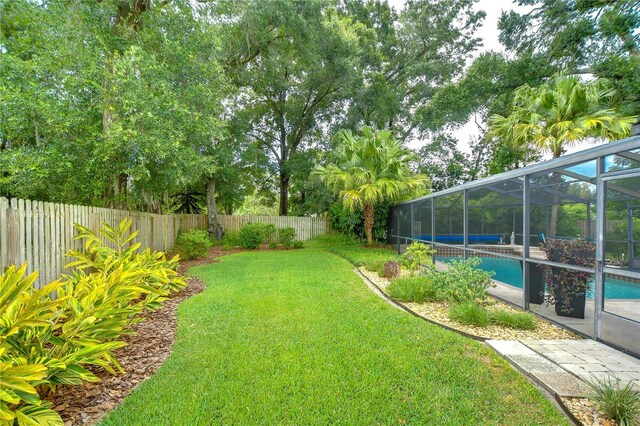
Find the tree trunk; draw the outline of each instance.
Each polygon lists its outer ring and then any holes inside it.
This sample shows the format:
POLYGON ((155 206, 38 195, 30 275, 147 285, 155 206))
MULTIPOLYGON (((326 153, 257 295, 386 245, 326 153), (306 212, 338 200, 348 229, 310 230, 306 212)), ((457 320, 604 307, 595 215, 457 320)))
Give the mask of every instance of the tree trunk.
POLYGON ((211 178, 207 181, 206 190, 207 207, 208 215, 208 229, 209 235, 217 240, 221 240, 224 235, 224 230, 222 226, 218 221, 216 198, 215 197, 215 187, 216 183, 215 179, 211 178))
POLYGON ((290 178, 286 172, 281 167, 280 174, 280 189, 279 212, 279 216, 288 216, 288 200, 289 190, 290 178))
POLYGON ((371 246, 373 243, 373 239, 372 230, 374 222, 374 209, 372 204, 368 203, 364 206, 365 231, 367 240, 367 245, 371 246))

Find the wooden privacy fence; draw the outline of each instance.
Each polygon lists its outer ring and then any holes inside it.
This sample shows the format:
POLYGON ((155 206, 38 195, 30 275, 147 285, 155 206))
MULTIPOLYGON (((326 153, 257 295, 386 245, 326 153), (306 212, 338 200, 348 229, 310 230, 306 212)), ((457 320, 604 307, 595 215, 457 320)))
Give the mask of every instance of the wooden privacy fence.
MULTIPOLYGON (((71 272, 63 266, 71 260, 63 255, 70 249, 82 250, 84 241, 72 241, 76 233, 72 225, 76 223, 96 231, 103 222, 115 227, 125 218, 130 218, 132 222, 131 231, 139 231, 136 241, 141 243, 142 248, 166 251, 173 248, 179 230, 186 231, 194 228, 207 229, 207 215, 186 215, 180 214, 166 215, 118 210, 16 199, 8 199, 0 197, 0 274, 10 265, 28 263, 28 273, 39 270, 40 274, 36 285, 39 287, 58 278, 61 274, 71 272)), ((221 215, 219 220, 226 230, 237 230, 247 222, 261 222, 272 223, 278 227, 292 226, 296 229, 297 239, 306 240, 325 233, 327 229, 326 218, 253 216, 227 216, 221 215)))
POLYGON ((219 221, 224 228, 226 232, 239 230, 245 224, 251 222, 261 222, 274 225, 278 228, 293 227, 296 231, 296 240, 306 241, 320 235, 326 234, 328 229, 327 219, 323 217, 307 217, 285 216, 247 216, 219 215, 219 221))

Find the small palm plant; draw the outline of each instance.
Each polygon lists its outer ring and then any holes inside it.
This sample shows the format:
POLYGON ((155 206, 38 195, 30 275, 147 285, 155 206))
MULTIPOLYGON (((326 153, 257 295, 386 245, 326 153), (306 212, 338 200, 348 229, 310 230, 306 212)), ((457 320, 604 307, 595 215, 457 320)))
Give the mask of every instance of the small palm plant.
POLYGON ((373 240, 374 206, 385 201, 394 201, 405 195, 415 194, 424 189, 428 181, 425 175, 413 174, 408 165, 416 157, 399 143, 388 130, 375 131, 369 127, 363 127, 361 136, 354 136, 351 131, 346 130, 336 133, 337 146, 332 154, 331 163, 326 166, 318 166, 313 173, 324 181, 327 186, 341 197, 344 206, 352 211, 361 208, 364 215, 367 244, 372 246, 373 240))

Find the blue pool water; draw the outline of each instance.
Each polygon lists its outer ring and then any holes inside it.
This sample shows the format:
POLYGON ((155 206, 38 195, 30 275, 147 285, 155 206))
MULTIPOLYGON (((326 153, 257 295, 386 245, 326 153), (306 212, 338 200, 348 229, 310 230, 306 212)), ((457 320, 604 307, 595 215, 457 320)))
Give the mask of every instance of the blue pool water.
MULTIPOLYGON (((479 259, 483 262, 479 265, 479 269, 496 273, 492 278, 515 287, 522 288, 522 269, 518 260, 502 258, 493 258, 485 257, 479 259)), ((604 285, 605 298, 614 299, 640 299, 640 283, 635 283, 611 277, 605 277, 605 287, 604 285)), ((448 262, 454 259, 460 259, 456 257, 436 257, 437 261, 448 262)), ((593 281, 590 292, 587 297, 592 297, 593 281)))

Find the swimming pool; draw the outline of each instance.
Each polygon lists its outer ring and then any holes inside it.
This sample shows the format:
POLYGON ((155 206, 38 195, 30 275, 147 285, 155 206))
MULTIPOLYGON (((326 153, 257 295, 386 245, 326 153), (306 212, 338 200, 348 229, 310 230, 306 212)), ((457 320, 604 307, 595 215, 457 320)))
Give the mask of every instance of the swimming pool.
MULTIPOLYGON (((519 261, 514 259, 482 257, 478 268, 486 271, 495 272, 493 279, 518 288, 522 288, 522 270, 519 261)), ((605 277, 605 282, 604 291, 606 299, 640 299, 640 284, 627 281, 611 277, 605 277)), ((459 257, 436 257, 437 261, 448 262, 459 257)), ((591 285, 591 289, 588 295, 589 299, 593 297, 593 279, 591 285)))

